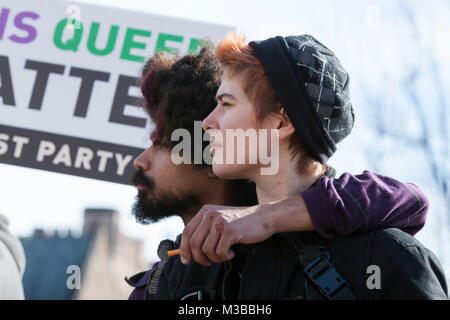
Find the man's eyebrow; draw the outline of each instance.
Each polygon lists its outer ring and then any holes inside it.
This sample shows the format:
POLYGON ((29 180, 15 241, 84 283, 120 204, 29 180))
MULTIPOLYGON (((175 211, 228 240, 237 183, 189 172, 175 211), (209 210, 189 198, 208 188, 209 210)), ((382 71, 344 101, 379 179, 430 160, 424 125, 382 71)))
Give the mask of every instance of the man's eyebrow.
POLYGON ((217 100, 220 101, 225 97, 226 98, 230 98, 236 100, 236 98, 231 94, 227 93, 223 93, 221 94, 216 96, 216 102, 217 100))

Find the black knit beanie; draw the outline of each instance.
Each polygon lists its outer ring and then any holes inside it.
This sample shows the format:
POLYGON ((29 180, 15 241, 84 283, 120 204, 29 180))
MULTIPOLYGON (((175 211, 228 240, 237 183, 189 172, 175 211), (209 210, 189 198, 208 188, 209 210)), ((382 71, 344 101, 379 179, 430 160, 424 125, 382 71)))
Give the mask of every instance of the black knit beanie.
POLYGON ((351 132, 354 122, 354 114, 349 95, 349 76, 334 53, 320 42, 309 35, 283 37, 279 36, 262 41, 253 41, 248 44, 255 50, 257 56, 261 62, 267 77, 275 93, 278 100, 284 109, 305 146, 314 158, 322 163, 326 163, 336 150, 336 144, 342 140, 351 132))

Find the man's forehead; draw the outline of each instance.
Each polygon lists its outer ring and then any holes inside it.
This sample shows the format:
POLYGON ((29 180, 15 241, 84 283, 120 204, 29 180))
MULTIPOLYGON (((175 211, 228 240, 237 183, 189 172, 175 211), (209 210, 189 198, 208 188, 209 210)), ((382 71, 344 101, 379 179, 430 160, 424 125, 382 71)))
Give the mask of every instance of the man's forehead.
POLYGON ((156 138, 157 138, 157 130, 155 126, 151 131, 150 133, 150 137, 152 140, 156 138))
POLYGON ((150 138, 151 140, 160 139, 164 138, 164 131, 165 127, 162 119, 157 120, 153 118, 152 117, 153 126, 150 132, 150 138))

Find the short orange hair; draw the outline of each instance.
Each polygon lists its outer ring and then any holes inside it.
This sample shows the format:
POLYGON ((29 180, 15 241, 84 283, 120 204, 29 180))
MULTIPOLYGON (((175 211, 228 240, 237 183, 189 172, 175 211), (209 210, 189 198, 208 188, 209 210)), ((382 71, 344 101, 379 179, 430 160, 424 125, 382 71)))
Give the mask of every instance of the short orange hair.
MULTIPOLYGON (((228 33, 225 39, 220 42, 216 49, 216 57, 223 70, 225 70, 232 76, 238 74, 243 74, 243 78, 242 89, 254 107, 254 111, 257 121, 261 121, 267 116, 272 113, 281 113, 282 107, 276 97, 276 95, 265 73, 264 69, 253 48, 248 45, 244 34, 228 33)), ((294 156, 300 152, 301 156, 297 168, 299 173, 303 173, 321 164, 313 158, 304 146, 298 135, 294 134, 290 141, 289 146, 294 156)), ((325 166, 322 166, 323 171, 325 166)))
POLYGON ((266 76, 260 61, 257 57, 255 51, 247 44, 245 36, 241 34, 229 33, 224 40, 219 43, 216 49, 216 57, 222 68, 228 71, 231 76, 237 74, 244 74, 244 80, 242 86, 244 92, 255 107, 255 113, 257 120, 262 120, 272 112, 280 112, 281 106, 276 97, 275 93, 270 84, 266 76))

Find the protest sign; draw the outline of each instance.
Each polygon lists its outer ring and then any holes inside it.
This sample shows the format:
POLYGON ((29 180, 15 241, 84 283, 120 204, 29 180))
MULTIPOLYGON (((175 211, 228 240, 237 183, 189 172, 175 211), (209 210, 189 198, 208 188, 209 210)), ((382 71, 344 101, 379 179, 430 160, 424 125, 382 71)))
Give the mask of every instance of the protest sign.
POLYGON ((47 0, 4 1, 0 9, 0 163, 29 167, 125 184, 130 184, 130 177, 134 171, 132 160, 150 144, 149 131, 152 125, 139 105, 141 96, 137 79, 145 60, 159 51, 172 51, 184 54, 197 51, 205 38, 215 43, 225 36, 231 27, 114 8, 67 1, 47 0))

